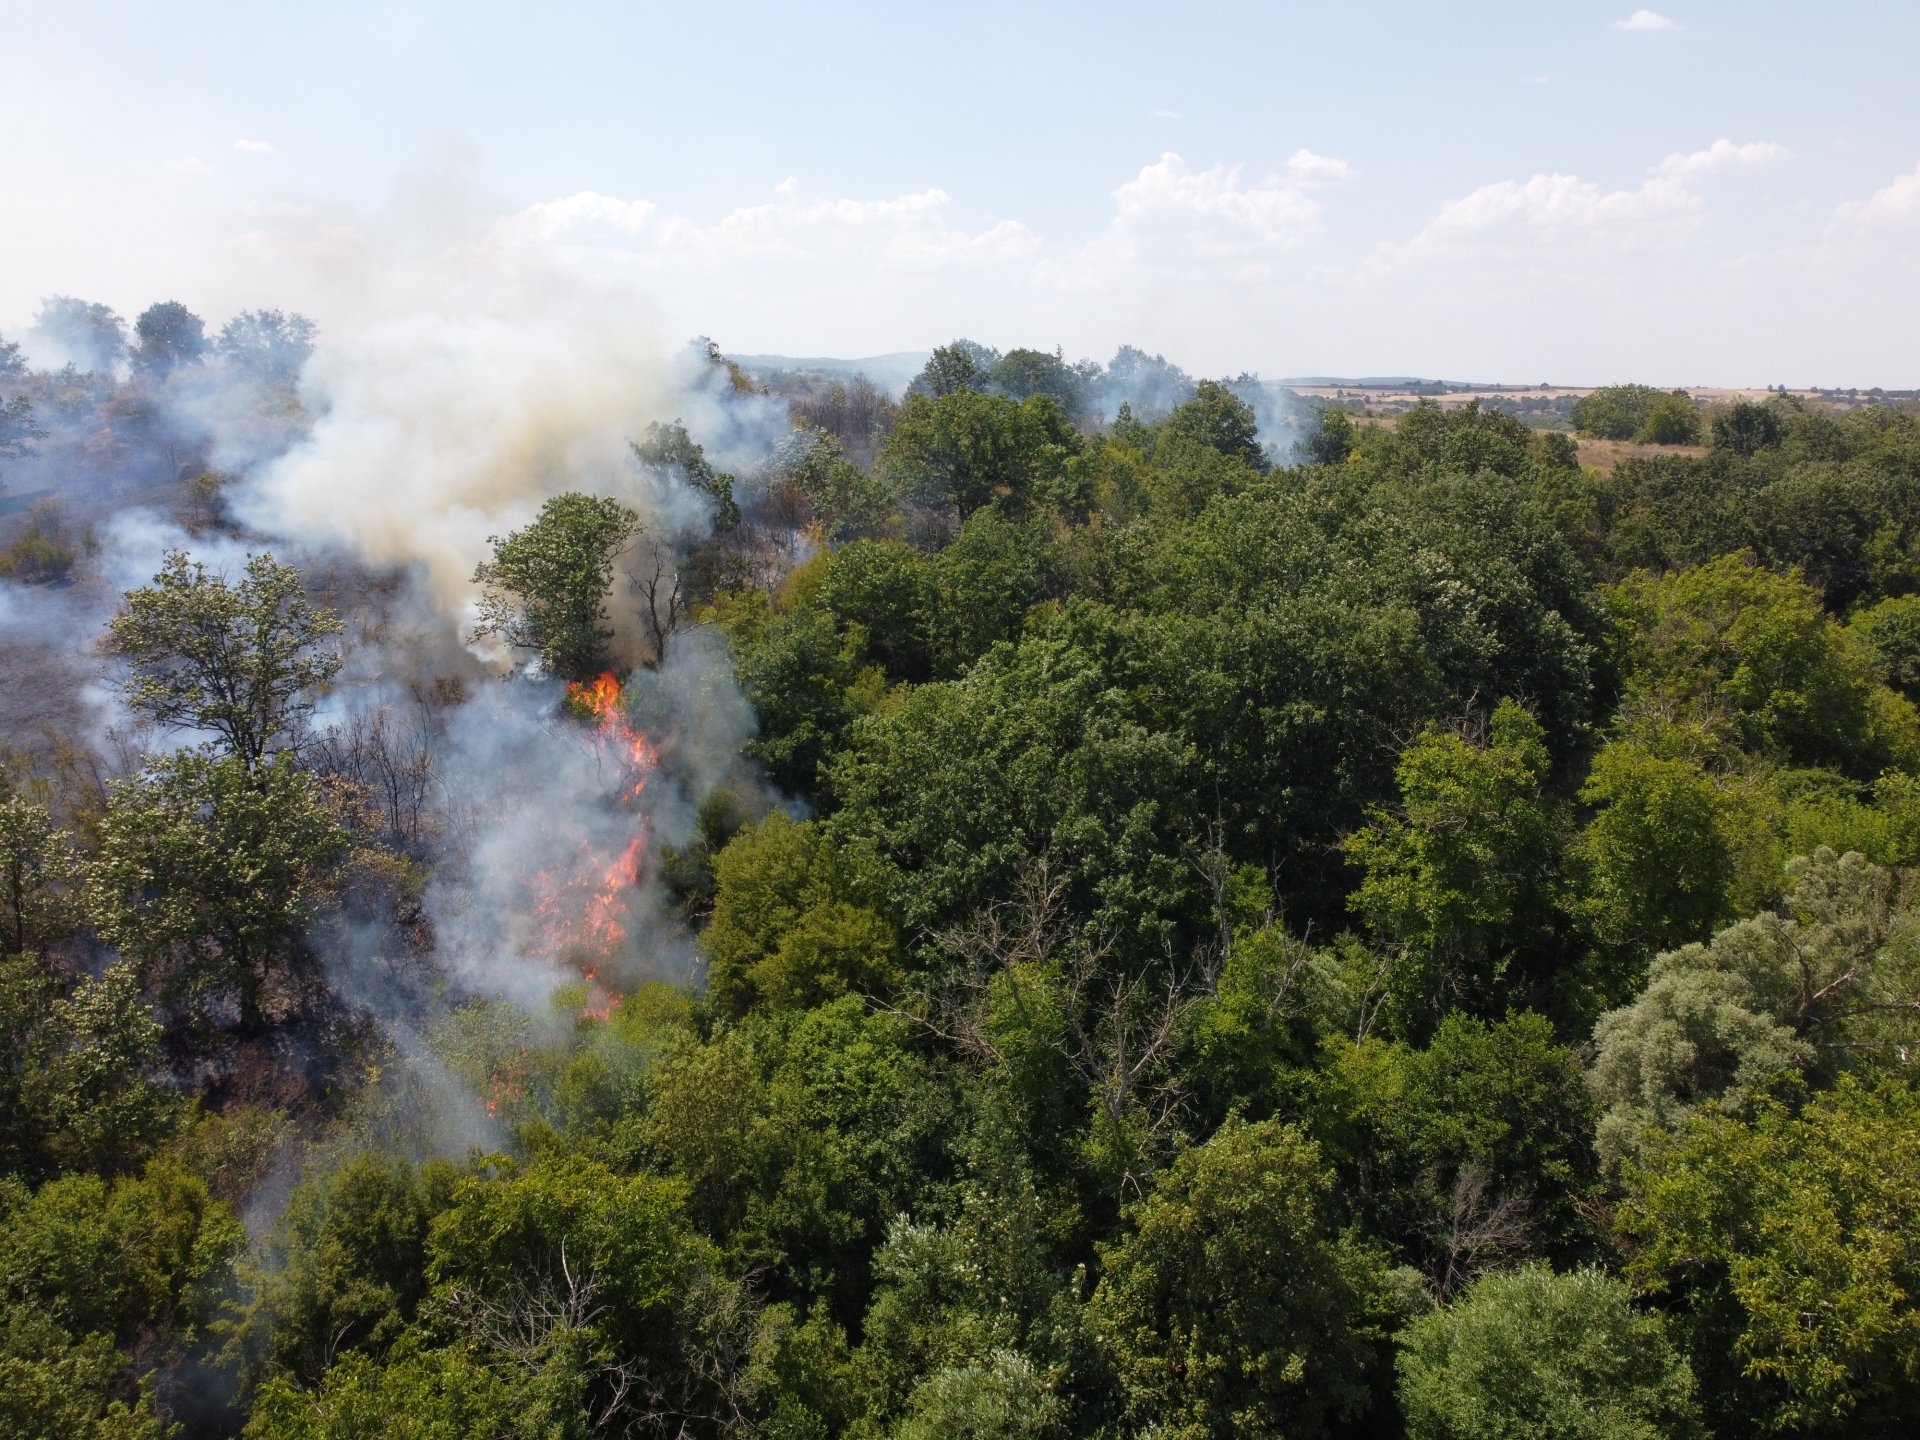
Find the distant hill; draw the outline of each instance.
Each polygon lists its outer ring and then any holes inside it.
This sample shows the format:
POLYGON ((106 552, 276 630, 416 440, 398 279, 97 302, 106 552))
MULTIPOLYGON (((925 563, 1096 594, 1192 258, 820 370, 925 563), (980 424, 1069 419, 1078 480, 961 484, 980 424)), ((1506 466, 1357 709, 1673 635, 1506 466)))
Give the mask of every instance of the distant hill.
POLYGON ((897 394, 901 393, 925 365, 929 357, 929 351, 891 353, 861 358, 799 357, 766 354, 760 355, 728 355, 731 359, 750 371, 791 370, 847 377, 864 375, 877 386, 897 394))

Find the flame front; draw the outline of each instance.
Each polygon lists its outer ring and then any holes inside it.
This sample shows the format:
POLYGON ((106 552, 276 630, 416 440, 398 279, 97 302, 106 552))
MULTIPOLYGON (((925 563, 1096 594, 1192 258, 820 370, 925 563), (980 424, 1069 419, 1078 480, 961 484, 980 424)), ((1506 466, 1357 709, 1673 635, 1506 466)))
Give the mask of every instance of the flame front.
MULTIPOLYGON (((619 995, 599 979, 626 941, 646 852, 644 818, 636 817, 637 831, 617 855, 610 855, 590 840, 583 840, 577 862, 536 875, 542 931, 540 948, 548 958, 578 968, 590 991, 582 1016, 605 1019, 619 1002, 619 995)), ((626 717, 622 685, 610 671, 589 682, 570 682, 565 696, 568 709, 593 722, 595 741, 604 759, 618 770, 615 803, 623 812, 636 808, 657 759, 653 744, 626 717)))

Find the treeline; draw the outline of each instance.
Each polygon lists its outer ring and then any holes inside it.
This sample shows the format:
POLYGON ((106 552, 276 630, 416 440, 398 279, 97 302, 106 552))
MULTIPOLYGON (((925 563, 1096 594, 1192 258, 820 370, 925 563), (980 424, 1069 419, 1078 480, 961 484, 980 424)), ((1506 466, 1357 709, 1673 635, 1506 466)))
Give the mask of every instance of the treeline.
MULTIPOLYGON (((644 664, 665 664, 693 626, 720 633, 759 725, 745 749, 790 805, 716 788, 654 875, 706 961, 704 987, 644 986, 604 1013, 565 989, 546 1015, 483 999, 423 1003, 424 1057, 317 993, 311 957, 336 926, 409 916, 418 973, 435 973, 416 901, 448 854, 304 734, 339 669, 338 621, 271 559, 225 580, 174 560, 111 627, 131 706, 212 739, 147 763, 92 807, 16 766, 0 839, 8 927, 0 1244, 0 1410, 21 1434, 325 1436, 1414 1436, 1905 1436, 1920 1419, 1920 1117, 1908 1057, 1920 1036, 1920 414, 1769 401, 1740 443, 1582 471, 1571 439, 1487 410, 1419 407, 1387 429, 1329 409, 1283 457, 1227 382, 1100 423, 1050 388, 995 379, 1006 359, 955 345, 937 355, 860 464, 832 434, 805 424, 755 470, 723 473, 681 426, 653 427, 634 455, 705 495, 711 531, 667 537, 609 496, 565 495, 476 561, 483 628, 568 679, 618 660, 625 614, 639 613, 644 664), (250 1245, 238 1222, 274 1144, 289 1187, 250 1245), (309 1083, 220 1089, 237 1056, 309 1083), (444 1136, 485 1109, 496 1150, 448 1146, 444 1136)), ((461 696, 422 693, 421 756, 461 696)))
POLYGON ((142 312, 131 326, 108 306, 56 295, 43 303, 23 345, 0 336, 0 514, 25 514, 0 546, 0 579, 35 584, 66 578, 81 555, 95 549, 94 521, 137 498, 188 482, 185 516, 197 525, 218 519, 220 490, 233 476, 224 467, 243 467, 278 453, 294 440, 307 421, 292 387, 315 346, 316 326, 303 315, 269 309, 241 312, 210 335, 202 318, 177 301, 158 302, 142 312))

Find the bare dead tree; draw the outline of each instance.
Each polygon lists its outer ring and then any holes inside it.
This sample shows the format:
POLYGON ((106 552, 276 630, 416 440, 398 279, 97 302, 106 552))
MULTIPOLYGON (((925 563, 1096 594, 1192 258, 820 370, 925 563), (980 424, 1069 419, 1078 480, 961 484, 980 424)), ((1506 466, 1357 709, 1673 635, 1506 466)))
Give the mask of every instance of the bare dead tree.
POLYGON ((1113 937, 1104 930, 1087 931, 1070 923, 1067 880, 1043 854, 1017 881, 1012 897, 986 905, 960 924, 934 934, 934 942, 956 962, 911 1018, 979 1064, 1004 1064, 991 1020, 997 986, 999 1002, 1029 1016, 1056 1014, 1062 1023, 1054 1028, 1056 1050, 1094 1097, 1098 1119, 1115 1136, 1134 1136, 1139 1163, 1128 1165, 1121 1178, 1122 1189, 1135 1191, 1170 1150, 1189 1099, 1173 1060, 1189 1009, 1214 981, 1200 963, 1182 963, 1169 952, 1160 963, 1128 969, 1116 964, 1113 937))
MULTIPOLYGON (((601 1298, 602 1281, 596 1264, 571 1260, 563 1240, 556 1273, 551 1271, 517 1279, 503 1294, 493 1295, 471 1287, 456 1287, 444 1302, 448 1313, 483 1347, 536 1374, 559 1352, 566 1337, 587 1334, 608 1308, 601 1298)), ((629 1406, 629 1401, 647 1394, 647 1373, 639 1361, 609 1354, 603 1346, 592 1347, 591 1389, 594 1397, 589 1418, 592 1430, 606 1430, 629 1406)))
POLYGON ((1524 1252, 1530 1239, 1529 1196, 1524 1190, 1497 1190, 1485 1168, 1473 1162, 1460 1168, 1449 1191, 1446 1206, 1428 1230, 1433 1246, 1432 1280, 1436 1301, 1442 1305, 1463 1286, 1488 1269, 1524 1252))
POLYGON ((385 704, 353 711, 344 722, 315 733, 305 749, 314 772, 346 781, 370 797, 387 841, 400 849, 417 852, 426 840, 426 815, 437 777, 422 715, 406 715, 385 704))
POLYGON ((673 543, 650 535, 632 572, 632 585, 642 601, 641 618, 652 640, 655 664, 665 663, 668 640, 681 628, 686 618, 686 599, 678 553, 673 543))
POLYGON ((613 1354, 594 1332, 609 1308, 598 1266, 572 1258, 563 1241, 555 1269, 518 1280, 499 1295, 459 1286, 443 1303, 448 1314, 484 1348, 534 1373, 564 1351, 569 1336, 588 1338, 589 1424, 593 1432, 684 1440, 688 1437, 743 1437, 751 1432, 753 1407, 764 1391, 768 1375, 759 1360, 763 1308, 751 1274, 732 1281, 702 1266, 689 1280, 672 1321, 679 1363, 651 1370, 637 1359, 613 1354))

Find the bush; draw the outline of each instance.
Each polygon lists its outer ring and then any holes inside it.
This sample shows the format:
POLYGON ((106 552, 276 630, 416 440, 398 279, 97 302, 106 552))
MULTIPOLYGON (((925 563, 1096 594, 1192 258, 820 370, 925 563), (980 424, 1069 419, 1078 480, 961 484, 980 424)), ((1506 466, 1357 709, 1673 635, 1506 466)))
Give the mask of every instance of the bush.
POLYGON ((1655 444, 1676 445, 1696 443, 1700 436, 1700 416, 1691 400, 1681 392, 1676 392, 1656 402, 1648 412, 1639 432, 1639 439, 1655 444))
POLYGON ((1561 1440, 1665 1440, 1697 1430, 1692 1369, 1671 1345, 1661 1317, 1636 1310, 1628 1285, 1592 1268, 1560 1275, 1537 1263, 1512 1274, 1484 1276, 1455 1305, 1415 1320, 1400 1337, 1399 1394, 1410 1440, 1501 1440, 1550 1435, 1561 1440))
POLYGON ((71 570, 76 560, 76 551, 66 538, 65 529, 56 510, 49 505, 36 506, 29 527, 0 553, 0 578, 27 583, 45 583, 63 579, 71 570))

